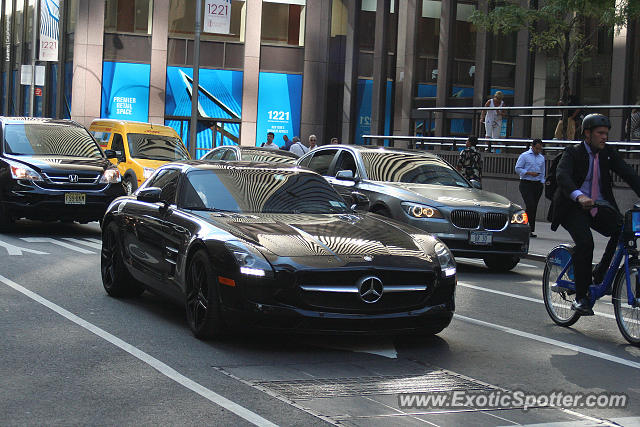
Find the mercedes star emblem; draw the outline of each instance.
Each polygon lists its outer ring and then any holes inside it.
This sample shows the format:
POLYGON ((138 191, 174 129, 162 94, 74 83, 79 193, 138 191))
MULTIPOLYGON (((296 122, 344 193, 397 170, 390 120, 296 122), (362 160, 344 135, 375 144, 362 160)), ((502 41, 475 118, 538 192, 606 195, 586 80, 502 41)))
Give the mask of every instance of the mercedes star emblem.
POLYGON ((358 280, 357 285, 360 298, 366 303, 376 303, 381 299, 384 289, 383 283, 378 277, 372 276, 367 276, 358 280))

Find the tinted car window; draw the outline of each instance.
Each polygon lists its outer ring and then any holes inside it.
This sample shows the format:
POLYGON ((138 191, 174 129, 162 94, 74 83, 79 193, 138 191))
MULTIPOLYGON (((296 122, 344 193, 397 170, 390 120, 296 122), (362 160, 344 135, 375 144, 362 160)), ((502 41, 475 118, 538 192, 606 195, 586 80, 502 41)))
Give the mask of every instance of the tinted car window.
POLYGON ((111 149, 115 151, 119 151, 120 153, 124 154, 124 144, 123 139, 121 134, 117 133, 115 133, 113 139, 111 147, 111 149))
POLYGON ((341 197, 324 178, 314 174, 295 171, 271 171, 246 169, 240 170, 226 169, 222 170, 198 170, 189 173, 185 182, 181 205, 187 209, 208 209, 244 213, 285 213, 289 214, 302 213, 345 213, 349 211, 341 197))
POLYGON ((368 178, 375 181, 398 182, 422 184, 434 184, 463 187, 468 188, 469 186, 465 179, 452 168, 444 162, 438 159, 406 153, 397 153, 366 151, 361 154, 365 167, 368 178))
POLYGON ((57 155, 77 157, 102 158, 102 153, 98 145, 84 128, 57 124, 6 124, 4 132, 4 149, 6 153, 17 155, 57 155))
POLYGON ((355 159, 352 153, 346 151, 342 151, 338 159, 335 170, 336 173, 341 170, 348 170, 352 171, 354 177, 357 176, 357 168, 355 159))
POLYGON ((202 160, 221 160, 223 155, 224 155, 227 150, 225 149, 219 149, 211 151, 204 156, 203 156, 202 160))
POLYGON ((161 188, 162 192, 161 195, 161 199, 169 203, 175 203, 177 186, 181 171, 176 169, 164 169, 157 174, 147 185, 147 187, 156 187, 161 188))
POLYGON ((135 158, 158 160, 167 161, 172 161, 189 159, 189 154, 179 138, 170 136, 128 133, 127 137, 129 144, 130 155, 135 158))
POLYGON ((332 160, 337 150, 323 150, 314 154, 312 158, 307 167, 316 172, 322 175, 327 175, 332 160))
POLYGON ((280 153, 275 150, 247 150, 242 152, 242 160, 258 162, 279 163, 294 164, 297 158, 294 154, 286 152, 280 153))

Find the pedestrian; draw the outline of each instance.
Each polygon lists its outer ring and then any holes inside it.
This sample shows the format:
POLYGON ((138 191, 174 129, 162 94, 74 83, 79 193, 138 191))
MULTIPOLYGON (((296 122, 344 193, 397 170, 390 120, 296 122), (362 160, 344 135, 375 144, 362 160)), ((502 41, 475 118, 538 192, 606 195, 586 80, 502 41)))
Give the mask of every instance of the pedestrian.
POLYGON ((330 144, 340 144, 339 139, 336 137, 332 137, 330 140, 330 144))
POLYGON ((466 142, 466 148, 461 151, 459 157, 457 164, 457 169, 461 172, 463 176, 469 180, 475 180, 479 182, 481 181, 482 173, 482 160, 480 152, 476 148, 479 139, 475 136, 470 136, 466 142))
POLYGON ((524 202, 530 228, 530 237, 537 237, 535 233, 536 214, 539 200, 543 192, 545 179, 545 156, 542 154, 543 148, 541 139, 534 139, 531 144, 531 148, 520 155, 516 163, 515 170, 520 177, 519 189, 524 202))
MULTIPOLYGON (((580 108, 575 110, 567 112, 568 117, 567 121, 566 140, 574 140, 576 139, 579 115, 581 112, 580 108)), ((554 139, 563 140, 562 130, 563 126, 563 120, 559 119, 556 129, 554 133, 554 139)), ((574 97, 570 97, 570 104, 575 104, 574 97)), ((559 101, 557 105, 564 105, 563 101, 559 101)))
POLYGON ((262 144, 261 147, 269 149, 279 149, 278 145, 276 145, 273 141, 275 136, 273 132, 268 132, 267 135, 267 141, 262 144))
POLYGON ((300 157, 302 156, 310 150, 302 143, 298 137, 294 137, 293 139, 293 143, 290 148, 289 151, 297 155, 300 157))
POLYGON ((317 139, 316 135, 313 135, 313 134, 309 136, 309 144, 308 146, 309 150, 307 151, 310 151, 316 148, 317 148, 317 139))
POLYGON ((282 147, 283 150, 287 150, 288 151, 293 143, 293 141, 291 140, 289 140, 288 135, 284 134, 282 138, 283 138, 284 143, 282 147))
MULTIPOLYGON (((502 110, 482 110, 480 121, 485 124, 486 138, 491 139, 496 139, 500 137, 502 126, 502 117, 507 114, 502 110)), ((496 91, 492 98, 487 101, 484 106, 487 107, 503 107, 504 103, 503 99, 504 95, 501 91, 496 91)), ((491 152, 491 141, 488 141, 488 146, 487 151, 491 152)))

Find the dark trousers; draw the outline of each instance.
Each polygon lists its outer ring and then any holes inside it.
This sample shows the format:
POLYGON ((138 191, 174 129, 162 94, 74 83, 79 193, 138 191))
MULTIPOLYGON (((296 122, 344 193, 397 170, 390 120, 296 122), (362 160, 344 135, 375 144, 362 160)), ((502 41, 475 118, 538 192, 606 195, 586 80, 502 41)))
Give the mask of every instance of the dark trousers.
POLYGON ((602 235, 610 238, 601 261, 598 265, 596 273, 601 276, 605 273, 610 264, 616 248, 621 230, 622 216, 618 213, 606 208, 600 208, 596 216, 592 217, 588 211, 572 205, 568 210, 561 225, 569 232, 575 243, 575 249, 573 257, 574 267, 574 274, 576 289, 576 298, 586 297, 588 287, 592 282, 592 268, 594 244, 591 229, 595 230, 602 235))
POLYGON ((520 180, 519 189, 525 204, 525 209, 527 214, 531 232, 535 231, 536 214, 538 205, 544 186, 540 181, 520 180))

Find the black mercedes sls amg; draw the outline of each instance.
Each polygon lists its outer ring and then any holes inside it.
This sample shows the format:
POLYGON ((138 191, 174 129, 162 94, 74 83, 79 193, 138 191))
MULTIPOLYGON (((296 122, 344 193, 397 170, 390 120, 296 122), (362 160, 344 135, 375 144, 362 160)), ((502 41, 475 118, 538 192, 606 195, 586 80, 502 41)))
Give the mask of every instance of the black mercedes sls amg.
MULTIPOLYGON (((373 214, 355 212, 321 175, 302 168, 261 163, 235 162, 231 165, 219 162, 188 161, 168 164, 158 169, 134 195, 115 199, 104 216, 101 270, 104 287, 109 295, 116 297, 134 297, 147 290, 167 296, 185 305, 188 324, 197 338, 209 338, 223 333, 229 328, 257 329, 335 333, 435 334, 441 331, 449 324, 453 314, 457 267, 449 250, 439 239, 416 228, 373 214)), ((358 203, 368 203, 364 196, 358 203)))

